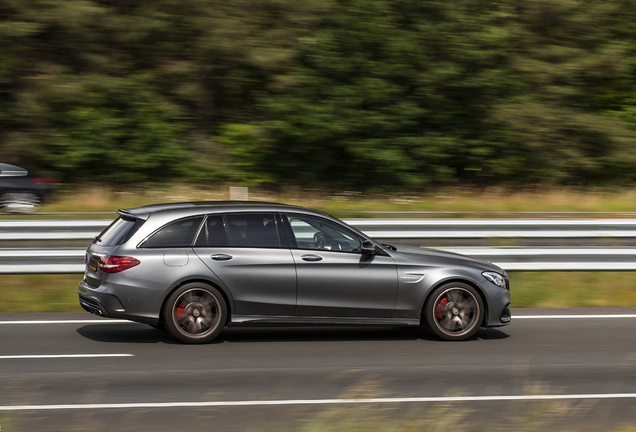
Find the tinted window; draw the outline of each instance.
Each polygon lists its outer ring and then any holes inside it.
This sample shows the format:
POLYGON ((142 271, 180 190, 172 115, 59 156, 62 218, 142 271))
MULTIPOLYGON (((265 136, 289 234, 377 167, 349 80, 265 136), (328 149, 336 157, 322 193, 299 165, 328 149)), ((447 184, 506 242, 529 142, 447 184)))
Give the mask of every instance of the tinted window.
POLYGON ((201 224, 203 217, 199 217, 184 219, 173 222, 161 228, 142 244, 142 247, 147 248, 184 247, 188 247, 192 246, 194 238, 201 224))
POLYGON ((232 214, 226 216, 230 245, 235 246, 266 247, 280 247, 279 238, 274 216, 273 214, 232 214))
POLYGON ((111 246, 123 244, 141 227, 145 221, 140 219, 128 220, 119 217, 98 236, 95 242, 103 246, 111 246))
POLYGON ((313 249, 337 251, 348 252, 361 252, 361 242, 358 236, 342 227, 334 223, 319 218, 297 215, 287 215, 293 233, 299 248, 304 249, 313 249))
POLYGON ((226 246, 228 245, 228 241, 222 216, 218 215, 219 216, 208 216, 203 226, 200 231, 196 241, 195 246, 203 247, 226 246))

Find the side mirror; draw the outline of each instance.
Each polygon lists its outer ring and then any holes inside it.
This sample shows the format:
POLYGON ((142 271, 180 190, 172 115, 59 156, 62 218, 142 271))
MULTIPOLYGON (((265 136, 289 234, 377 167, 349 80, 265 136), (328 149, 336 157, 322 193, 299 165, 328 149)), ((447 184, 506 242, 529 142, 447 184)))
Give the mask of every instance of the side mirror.
POLYGON ((361 249, 361 253, 364 255, 371 255, 375 254, 375 245, 370 241, 366 240, 362 242, 361 249))

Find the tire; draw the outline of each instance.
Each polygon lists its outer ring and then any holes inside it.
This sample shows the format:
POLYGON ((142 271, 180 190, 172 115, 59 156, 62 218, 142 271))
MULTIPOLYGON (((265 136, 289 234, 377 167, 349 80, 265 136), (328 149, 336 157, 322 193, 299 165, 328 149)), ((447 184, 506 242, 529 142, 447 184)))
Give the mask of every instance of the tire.
POLYGON ((41 202, 41 198, 37 194, 30 192, 9 192, 1 194, 0 198, 0 208, 8 213, 29 213, 37 210, 41 202))
POLYGON ((455 341, 465 340, 474 336, 479 329, 483 321, 485 312, 483 302, 477 290, 468 284, 457 282, 453 282, 438 287, 428 299, 424 307, 424 319, 427 329, 434 335, 444 340, 455 341))
POLYGON ((220 334, 226 322, 227 316, 227 306, 223 297, 219 291, 210 285, 199 283, 189 283, 179 288, 170 295, 164 306, 163 315, 165 328, 173 337, 187 343, 197 344, 210 342, 220 334))

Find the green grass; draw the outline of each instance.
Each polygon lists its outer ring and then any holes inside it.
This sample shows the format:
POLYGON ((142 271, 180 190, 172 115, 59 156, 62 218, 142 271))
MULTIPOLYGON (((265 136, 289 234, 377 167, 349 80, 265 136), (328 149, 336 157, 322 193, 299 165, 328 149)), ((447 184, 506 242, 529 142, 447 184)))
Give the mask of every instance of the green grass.
POLYGON ((77 291, 79 281, 82 279, 82 275, 0 275, 0 313, 15 312, 76 312, 84 310, 79 306, 77 291))
POLYGON ((636 272, 511 272, 510 277, 512 300, 512 307, 532 308, 539 307, 545 308, 588 307, 636 307, 636 272))
MULTIPOLYGON (((522 308, 609 307, 636 307, 636 273, 630 272, 510 272, 512 300, 512 307, 522 308)), ((77 301, 77 287, 82 275, 0 275, 0 312, 68 312, 81 311, 77 301)))
MULTIPOLYGON (((451 188, 421 191, 396 191, 390 194, 350 191, 294 190, 287 189, 283 192, 274 192, 257 188, 249 188, 249 200, 272 201, 317 208, 339 217, 366 216, 385 216, 360 213, 367 211, 431 211, 460 212, 451 217, 473 216, 477 213, 529 211, 636 212, 636 189, 616 190, 595 189, 591 190, 545 188, 520 191, 500 188, 481 189, 451 188)), ((120 208, 126 208, 155 203, 202 200, 225 200, 230 198, 228 185, 210 189, 185 185, 147 185, 141 189, 118 191, 95 185, 79 189, 60 190, 53 198, 51 203, 42 206, 41 212, 113 212, 120 208)), ((91 216, 78 216, 83 219, 91 216)))
MULTIPOLYGON (((304 427, 299 428, 299 432, 452 432, 456 431, 495 432, 592 431, 636 432, 635 426, 617 424, 607 420, 607 414, 593 403, 574 401, 540 402, 529 402, 501 403, 501 411, 493 417, 486 418, 477 411, 464 408, 462 404, 433 404, 415 407, 404 407, 385 405, 358 407, 340 407, 329 409, 311 418, 304 427), (588 416, 580 418, 582 414, 588 416)), ((606 408, 612 409, 611 403, 606 408)))

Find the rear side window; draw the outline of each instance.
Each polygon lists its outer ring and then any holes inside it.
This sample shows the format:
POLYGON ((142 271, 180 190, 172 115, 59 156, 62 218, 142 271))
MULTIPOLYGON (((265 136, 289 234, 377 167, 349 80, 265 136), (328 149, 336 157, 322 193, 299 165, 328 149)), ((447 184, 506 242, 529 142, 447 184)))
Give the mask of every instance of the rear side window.
POLYGON ((200 247, 207 247, 228 246, 228 240, 222 216, 218 215, 216 216, 208 216, 203 226, 200 231, 196 241, 195 246, 200 247))
POLYGON ((226 215, 230 244, 232 246, 261 247, 280 247, 280 243, 274 215, 272 214, 233 214, 226 215))
POLYGON ((137 231, 141 227, 145 221, 141 219, 124 219, 120 216, 108 226, 101 234, 99 234, 94 242, 102 246, 110 246, 121 245, 130 239, 137 231))
POLYGON ((203 219, 203 215, 198 217, 183 219, 170 223, 161 228, 149 237, 141 246, 144 248, 156 248, 179 247, 191 247, 203 219))

